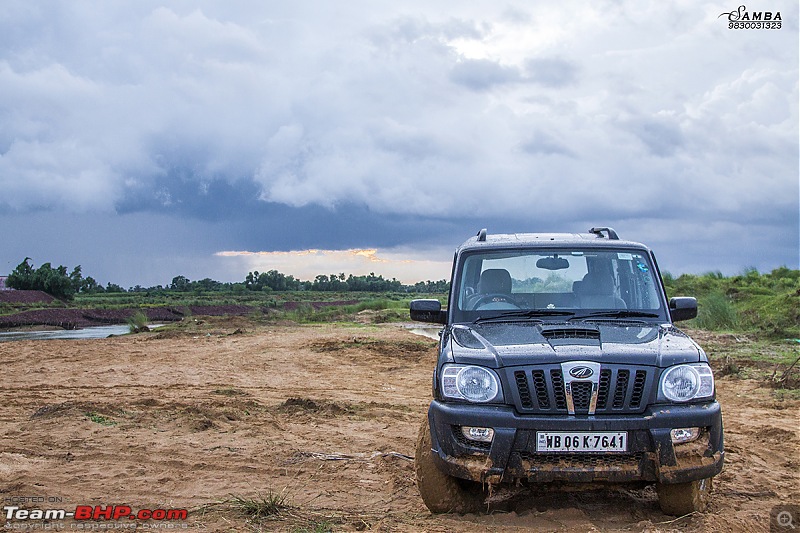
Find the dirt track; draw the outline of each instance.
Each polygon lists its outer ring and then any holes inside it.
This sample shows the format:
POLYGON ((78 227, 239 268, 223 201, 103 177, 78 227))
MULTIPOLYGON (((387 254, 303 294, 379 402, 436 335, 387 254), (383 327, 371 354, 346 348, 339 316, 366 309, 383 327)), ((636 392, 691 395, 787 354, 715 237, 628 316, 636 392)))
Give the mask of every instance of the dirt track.
MULTIPOLYGON (((192 508, 187 526, 210 531, 322 531, 326 525, 337 531, 554 531, 768 531, 770 507, 781 503, 800 503, 800 401, 777 401, 757 382, 724 378, 717 381, 726 432, 726 467, 715 480, 715 497, 709 513, 676 519, 660 513, 653 489, 542 494, 518 498, 515 510, 491 515, 430 516, 419 497, 413 480, 413 445, 430 396, 430 376, 435 360, 435 343, 394 326, 332 326, 254 325, 239 317, 210 321, 175 332, 86 341, 29 341, 0 343, 4 377, 0 389, 0 496, 6 506, 25 497, 61 497, 67 511, 78 505, 128 505, 137 508, 192 508), (247 498, 271 493, 285 494, 288 507, 274 519, 253 522, 221 502, 234 495, 247 498)), ((26 504, 21 507, 55 508, 60 505, 26 504)))

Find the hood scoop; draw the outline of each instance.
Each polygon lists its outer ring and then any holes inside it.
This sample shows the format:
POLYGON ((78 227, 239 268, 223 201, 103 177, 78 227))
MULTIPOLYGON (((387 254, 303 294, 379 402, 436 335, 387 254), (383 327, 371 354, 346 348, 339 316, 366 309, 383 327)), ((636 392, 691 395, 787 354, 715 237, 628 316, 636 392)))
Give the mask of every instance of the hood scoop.
POLYGON ((566 327, 556 327, 554 328, 542 328, 541 333, 544 338, 553 346, 577 345, 600 346, 600 333, 598 329, 590 328, 566 327))

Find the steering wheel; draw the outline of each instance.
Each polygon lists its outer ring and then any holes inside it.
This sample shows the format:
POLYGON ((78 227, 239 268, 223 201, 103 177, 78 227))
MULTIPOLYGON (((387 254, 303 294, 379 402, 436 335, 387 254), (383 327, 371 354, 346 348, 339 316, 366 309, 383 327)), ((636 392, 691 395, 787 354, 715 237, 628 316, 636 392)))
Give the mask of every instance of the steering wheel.
POLYGON ((474 301, 470 302, 470 307, 472 310, 476 310, 486 305, 494 303, 506 303, 516 309, 521 309, 520 305, 512 298, 508 294, 494 293, 490 293, 486 294, 476 295, 474 301))

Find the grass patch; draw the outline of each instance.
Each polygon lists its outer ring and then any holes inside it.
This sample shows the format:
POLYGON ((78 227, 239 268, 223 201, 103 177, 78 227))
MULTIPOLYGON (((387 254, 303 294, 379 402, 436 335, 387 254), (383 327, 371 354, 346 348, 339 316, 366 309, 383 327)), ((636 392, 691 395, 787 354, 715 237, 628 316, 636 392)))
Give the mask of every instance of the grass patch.
POLYGON ((261 494, 250 498, 232 495, 227 502, 234 510, 250 518, 256 519, 269 518, 274 518, 287 511, 293 508, 288 504, 285 492, 277 493, 270 490, 267 494, 261 494))
POLYGON ((800 270, 781 267, 769 273, 760 273, 754 269, 746 269, 739 275, 724 277, 718 271, 699 275, 684 274, 676 278, 665 272, 663 276, 668 296, 695 296, 698 300, 698 318, 686 323, 706 329, 753 333, 763 337, 800 339, 800 270))
POLYGON ((356 303, 347 305, 327 306, 316 308, 306 303, 300 304, 295 310, 286 312, 280 317, 300 323, 325 323, 355 320, 359 314, 369 310, 375 312, 368 319, 373 323, 383 323, 409 320, 408 313, 410 298, 399 298, 393 295, 387 295, 382 298, 372 298, 356 303))
POLYGON ((95 412, 88 412, 84 415, 92 422, 106 426, 116 426, 117 422, 107 417, 102 415, 95 412))
POLYGON ((755 340, 751 337, 734 335, 729 333, 716 333, 700 330, 690 330, 689 333, 705 350, 715 374, 718 378, 749 379, 760 381, 766 386, 777 390, 784 389, 800 389, 800 350, 795 342, 788 342, 784 339, 765 339, 755 340))
POLYGON ((772 391, 772 395, 776 400, 781 401, 796 401, 800 400, 800 388, 796 389, 776 389, 772 391))
POLYGON ((713 292, 708 295, 702 300, 702 304, 699 308, 696 323, 699 328, 715 331, 722 330, 731 330, 736 329, 739 325, 739 320, 737 312, 733 305, 732 301, 724 294, 720 292, 713 292))

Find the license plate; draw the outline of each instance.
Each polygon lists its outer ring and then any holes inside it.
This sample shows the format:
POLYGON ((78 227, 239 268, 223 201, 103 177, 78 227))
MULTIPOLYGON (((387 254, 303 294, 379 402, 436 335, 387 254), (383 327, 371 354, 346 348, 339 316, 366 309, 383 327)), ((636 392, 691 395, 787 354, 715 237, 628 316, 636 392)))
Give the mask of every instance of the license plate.
POLYGON ((627 452, 627 432, 537 432, 536 452, 610 452, 614 453, 627 452))

